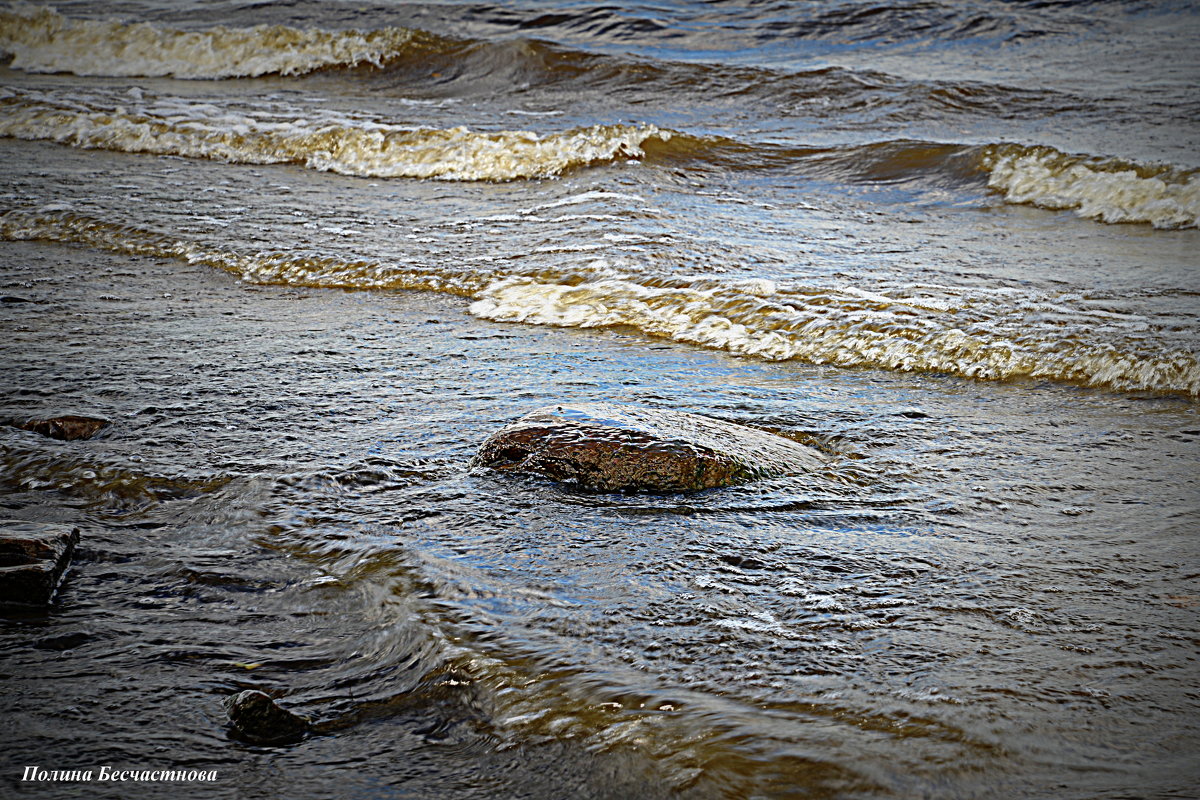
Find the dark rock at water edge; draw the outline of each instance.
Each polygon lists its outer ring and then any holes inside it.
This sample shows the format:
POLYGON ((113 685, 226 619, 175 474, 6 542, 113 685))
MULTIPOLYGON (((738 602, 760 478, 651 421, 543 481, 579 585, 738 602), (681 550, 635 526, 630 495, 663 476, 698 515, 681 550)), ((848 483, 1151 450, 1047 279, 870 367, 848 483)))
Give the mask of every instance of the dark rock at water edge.
POLYGON ((79 537, 79 530, 68 525, 18 521, 1 521, 0 526, 0 605, 44 606, 50 602, 64 572, 69 564, 79 537))
POLYGON ((73 440, 90 438, 102 429, 110 424, 107 420, 89 417, 72 415, 66 415, 52 418, 28 420, 23 422, 11 422, 13 426, 21 429, 59 440, 73 440))
POLYGON ((619 406, 607 403, 543 406, 499 431, 483 443, 474 463, 502 471, 534 473, 596 491, 691 491, 739 484, 760 479, 821 471, 826 460, 818 451, 778 435, 750 427, 680 411, 619 406))
POLYGON ((311 729, 308 720, 281 707, 268 694, 255 690, 246 690, 228 697, 223 702, 238 737, 255 744, 283 744, 300 740, 311 729))

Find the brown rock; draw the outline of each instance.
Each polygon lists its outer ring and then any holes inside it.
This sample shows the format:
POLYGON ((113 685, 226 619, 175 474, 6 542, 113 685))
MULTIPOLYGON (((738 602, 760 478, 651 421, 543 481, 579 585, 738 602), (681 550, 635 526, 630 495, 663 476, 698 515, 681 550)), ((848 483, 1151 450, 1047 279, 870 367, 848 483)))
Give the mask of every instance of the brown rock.
POLYGON ((308 720, 282 708, 268 694, 255 690, 246 690, 228 697, 223 702, 235 731, 240 738, 257 744, 275 744, 299 741, 310 728, 308 720))
POLYGON ((678 411, 620 406, 606 403, 549 406, 536 410, 502 429, 483 443, 474 463, 497 470, 534 473, 597 491, 687 491, 728 486, 765 478, 819 471, 826 462, 820 452, 778 435, 721 420, 678 411))
POLYGON ((66 525, 4 520, 0 525, 0 604, 44 605, 49 603, 70 560, 79 538, 78 529, 66 525))
POLYGON ((62 440, 72 440, 89 438, 111 423, 102 419, 71 415, 67 415, 53 418, 29 420, 14 426, 52 438, 62 440))

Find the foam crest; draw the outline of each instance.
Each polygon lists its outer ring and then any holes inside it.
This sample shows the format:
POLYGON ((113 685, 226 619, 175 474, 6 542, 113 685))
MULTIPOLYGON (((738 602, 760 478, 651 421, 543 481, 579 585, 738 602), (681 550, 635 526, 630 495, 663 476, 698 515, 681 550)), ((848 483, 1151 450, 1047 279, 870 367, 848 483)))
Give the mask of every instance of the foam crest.
POLYGON ((239 114, 205 105, 176 102, 159 106, 137 108, 98 102, 92 98, 57 98, 38 93, 11 90, 0 94, 0 135, 33 140, 47 140, 78 147, 212 159, 251 164, 291 163, 318 170, 363 177, 501 181, 552 177, 572 168, 613 161, 642 158, 646 140, 668 141, 673 133, 650 125, 598 125, 543 135, 528 131, 481 132, 462 127, 447 129, 417 129, 341 117, 296 119, 262 114, 239 114))
POLYGON ((277 25, 261 25, 245 28, 216 27, 197 31, 187 31, 146 23, 69 19, 51 8, 21 3, 0 12, 0 49, 14 57, 11 66, 22 71, 44 73, 64 72, 93 76, 166 76, 188 79, 212 79, 259 76, 268 74, 297 75, 333 66, 350 67, 365 64, 379 66, 403 53, 413 42, 430 36, 404 28, 386 28, 370 31, 304 30, 277 25))
POLYGON ((1193 353, 1112 330, 1107 339, 1095 338, 1096 325, 1085 326, 1089 337, 1071 338, 1035 322, 1036 309, 1047 307, 1051 300, 1027 298, 1031 313, 1012 320, 1010 296, 965 298, 956 304, 936 299, 893 297, 852 288, 768 293, 764 287, 752 294, 733 286, 678 283, 659 287, 617 278, 572 285, 554 284, 516 277, 497 281, 485 288, 469 309, 479 317, 499 321, 584 328, 629 326, 654 336, 771 360, 797 359, 817 364, 947 373, 976 379, 1048 378, 1119 389, 1148 390, 1200 395, 1200 357, 1193 353))
POLYGON ((982 154, 983 165, 990 173, 988 185, 1003 194, 1008 202, 1029 204, 1048 209, 1073 209, 1081 216, 1109 223, 1140 222, 1166 229, 1196 227, 1200 212, 1200 185, 1196 170, 1185 170, 1169 166, 1147 166, 1117 160, 1065 154, 1052 148, 1006 144, 987 147, 982 154))

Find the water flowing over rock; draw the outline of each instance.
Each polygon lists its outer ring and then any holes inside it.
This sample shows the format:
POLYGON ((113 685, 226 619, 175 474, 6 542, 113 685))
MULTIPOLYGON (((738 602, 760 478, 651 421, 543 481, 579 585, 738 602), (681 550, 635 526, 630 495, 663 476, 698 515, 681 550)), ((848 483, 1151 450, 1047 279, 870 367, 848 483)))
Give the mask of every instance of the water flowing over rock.
POLYGON ((474 463, 501 471, 533 473, 596 491, 690 491, 729 486, 761 479, 820 471, 826 460, 817 450, 772 433, 704 416, 672 410, 629 407, 606 403, 547 406, 536 410, 498 431, 483 444, 474 463))
POLYGON ((0 604, 43 605, 49 603, 68 565, 79 538, 79 530, 67 525, 17 521, 2 521, 0 525, 0 604))
POLYGON ((232 723, 239 737, 257 744, 278 744, 298 741, 311 727, 306 719, 282 708, 268 694, 255 690, 246 690, 228 697, 223 702, 232 723))

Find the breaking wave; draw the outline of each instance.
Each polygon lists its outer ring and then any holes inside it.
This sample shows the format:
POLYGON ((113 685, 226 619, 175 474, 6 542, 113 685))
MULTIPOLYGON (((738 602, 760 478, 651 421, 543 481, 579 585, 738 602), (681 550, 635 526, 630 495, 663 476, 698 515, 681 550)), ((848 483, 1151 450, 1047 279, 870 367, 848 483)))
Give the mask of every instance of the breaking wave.
POLYGON ((478 316, 498 321, 585 328, 628 326, 654 336, 771 360, 800 360, 817 364, 942 373, 981 379, 1045 378, 1129 390, 1151 390, 1200 395, 1200 355, 1137 339, 1129 325, 1083 308, 1072 308, 1060 298, 1012 298, 1010 290, 976 291, 971 296, 957 290, 914 293, 908 290, 884 294, 845 287, 802 291, 781 289, 768 280, 714 283, 710 281, 653 282, 611 278, 570 286, 515 276, 487 286, 469 309, 478 316), (1077 318, 1086 336, 1069 335, 1037 321, 1040 315, 1065 313, 1077 318))
POLYGON ((210 79, 259 76, 268 74, 297 75, 332 66, 351 67, 366 64, 380 66, 409 49, 437 39, 429 34, 400 27, 365 31, 304 30, 278 25, 261 25, 245 28, 217 27, 193 32, 147 23, 70 19, 47 7, 20 4, 0 12, 0 49, 12 56, 12 68, 39 73, 69 72, 80 75, 171 77, 189 79, 210 79))
POLYGON ((668 141, 674 134, 651 125, 597 125, 544 135, 528 131, 479 132, 463 127, 444 129, 421 129, 334 116, 326 119, 240 114, 202 104, 169 102, 153 108, 132 110, 121 105, 52 98, 38 93, 0 92, 0 135, 18 138, 48 140, 78 147, 213 159, 252 164, 290 163, 313 169, 363 177, 501 181, 552 177, 572 168, 643 156, 642 145, 650 139, 668 141))
MULTIPOLYGON (((302 76, 313 72, 375 67, 369 76, 355 71, 351 86, 441 96, 498 97, 533 86, 554 87, 567 93, 600 89, 609 96, 637 103, 652 101, 675 103, 681 91, 703 97, 737 98, 740 103, 757 102, 784 116, 883 113, 897 121, 978 111, 1001 112, 1007 116, 1042 116, 1077 101, 1052 93, 990 84, 913 81, 870 70, 823 67, 796 72, 745 66, 674 62, 632 55, 599 54, 534 39, 498 37, 494 39, 448 38, 418 29, 393 27, 365 30, 300 29, 277 24, 185 30, 158 24, 68 18, 51 8, 22 3, 0 11, 0 50, 12 56, 11 67, 31 73, 71 73, 90 76, 226 79, 271 75, 302 76)), ((605 16, 613 9, 597 9, 605 16)))
POLYGON ((147 99, 141 95, 65 94, 0 88, 0 136, 51 141, 78 147, 213 159, 245 164, 298 164, 310 169, 360 177, 500 181, 555 177, 573 169, 621 161, 640 160, 692 169, 769 170, 878 183, 915 182, 970 184, 982 180, 1011 203, 1075 211, 1078 215, 1106 223, 1145 223, 1164 229, 1196 227, 1200 214, 1200 170, 1129 162, 1114 158, 1067 154, 1050 147, 1004 143, 985 146, 903 140, 821 148, 742 142, 718 136, 697 136, 647 124, 598 124, 549 134, 523 130, 475 131, 463 126, 444 129, 415 128, 354 116, 266 103, 240 111, 177 98, 147 99))
POLYGON ((419 266, 292 252, 239 253, 71 213, 9 211, 0 217, 0 239, 35 239, 77 243, 117 252, 177 259, 221 268, 249 282, 334 288, 426 290, 471 297, 470 313, 494 321, 583 328, 626 326, 652 336, 759 358, 911 372, 935 372, 982 380, 1042 378, 1121 390, 1142 390, 1200 396, 1200 354, 1155 332, 1158 325, 1151 319, 1108 309, 1092 300, 1008 287, 972 289, 929 285, 870 290, 854 286, 782 287, 772 280, 633 276, 598 267, 587 274, 555 276, 447 266, 419 266))
POLYGON ((1160 228, 1196 227, 1200 212, 1200 171, 1164 165, 1147 166, 1115 159, 1066 154, 1052 148, 1005 144, 984 148, 980 161, 989 174, 988 186, 1003 194, 1008 202, 1029 204, 1048 209, 1073 209, 1081 216, 1108 223, 1141 222, 1160 228))

